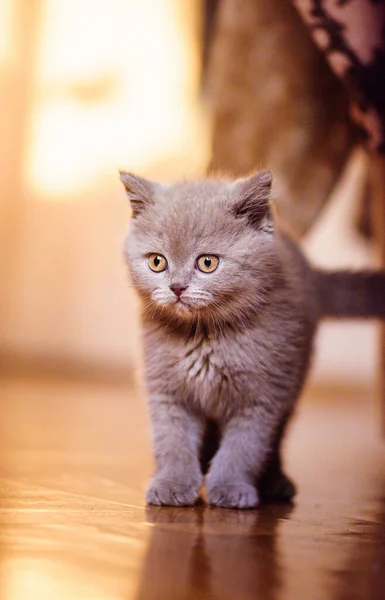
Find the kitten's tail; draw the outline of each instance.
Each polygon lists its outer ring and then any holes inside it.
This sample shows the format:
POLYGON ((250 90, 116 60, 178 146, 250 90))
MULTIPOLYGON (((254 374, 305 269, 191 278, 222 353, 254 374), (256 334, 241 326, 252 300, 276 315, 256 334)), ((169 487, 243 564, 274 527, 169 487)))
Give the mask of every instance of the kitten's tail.
POLYGON ((385 319, 385 271, 371 270, 353 272, 351 271, 329 271, 315 270, 316 282, 322 317, 369 318, 385 319))

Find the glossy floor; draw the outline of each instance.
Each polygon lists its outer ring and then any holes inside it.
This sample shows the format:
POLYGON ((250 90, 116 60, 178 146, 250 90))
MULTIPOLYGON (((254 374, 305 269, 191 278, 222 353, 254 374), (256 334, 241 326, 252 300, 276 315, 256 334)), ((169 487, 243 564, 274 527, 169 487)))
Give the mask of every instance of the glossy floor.
POLYGON ((235 599, 298 600, 339 599, 376 600, 385 598, 385 442, 381 439, 378 413, 371 394, 354 392, 306 393, 288 438, 286 466, 299 485, 299 494, 293 507, 269 506, 253 511, 214 509, 201 506, 192 509, 146 508, 142 499, 152 466, 145 405, 129 386, 14 378, 1 381, 1 466, 0 600, 94 600, 140 600, 235 599))

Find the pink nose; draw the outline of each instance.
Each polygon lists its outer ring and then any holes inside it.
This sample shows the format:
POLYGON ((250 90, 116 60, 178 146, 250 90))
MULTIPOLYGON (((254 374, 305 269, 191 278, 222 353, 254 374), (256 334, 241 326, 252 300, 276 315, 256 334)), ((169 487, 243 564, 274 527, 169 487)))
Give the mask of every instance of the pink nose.
POLYGON ((183 287, 178 284, 179 285, 170 285, 170 288, 178 298, 182 295, 182 293, 186 288, 188 286, 184 287, 183 287))

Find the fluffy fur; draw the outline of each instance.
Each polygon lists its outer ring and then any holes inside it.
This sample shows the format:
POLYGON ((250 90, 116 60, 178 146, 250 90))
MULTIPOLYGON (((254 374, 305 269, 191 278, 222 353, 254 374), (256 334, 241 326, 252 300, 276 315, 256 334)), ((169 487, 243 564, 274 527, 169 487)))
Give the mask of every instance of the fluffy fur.
POLYGON ((147 389, 152 422, 156 472, 147 491, 147 502, 161 505, 192 505, 198 498, 205 474, 207 501, 214 506, 249 508, 257 506, 261 499, 291 500, 295 487, 282 470, 280 451, 281 440, 308 371, 314 336, 319 319, 327 314, 344 314, 344 300, 348 316, 385 316, 385 275, 381 273, 351 274, 329 274, 312 269, 296 245, 282 232, 276 229, 270 203, 271 173, 266 171, 239 180, 214 180, 180 183, 170 186, 154 183, 124 172, 120 174, 133 207, 133 217, 125 248, 133 283, 142 300, 142 311, 147 389), (221 261, 213 273, 202 273, 197 267, 197 257, 207 254, 217 255, 221 261), (152 272, 147 259, 153 253, 162 254, 168 260, 168 268, 162 272, 152 272), (184 289, 179 298, 170 288, 184 289), (372 294, 363 293, 369 284, 372 294))

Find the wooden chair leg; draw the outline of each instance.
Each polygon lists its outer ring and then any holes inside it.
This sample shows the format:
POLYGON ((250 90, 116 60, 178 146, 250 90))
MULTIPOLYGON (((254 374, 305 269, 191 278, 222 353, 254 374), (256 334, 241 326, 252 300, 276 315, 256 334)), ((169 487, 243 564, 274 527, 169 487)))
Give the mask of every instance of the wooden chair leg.
MULTIPOLYGON (((385 156, 378 155, 370 157, 370 172, 372 201, 373 223, 373 229, 376 239, 379 258, 381 268, 385 269, 385 156)), ((379 363, 380 367, 379 379, 379 388, 381 405, 382 421, 382 426, 385 434, 385 323, 380 324, 380 359, 379 363)), ((385 301, 385 289, 384 291, 384 303, 385 301)))

